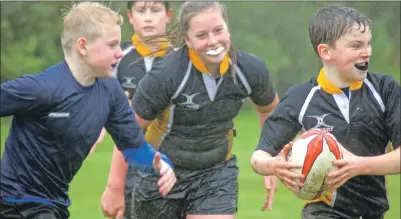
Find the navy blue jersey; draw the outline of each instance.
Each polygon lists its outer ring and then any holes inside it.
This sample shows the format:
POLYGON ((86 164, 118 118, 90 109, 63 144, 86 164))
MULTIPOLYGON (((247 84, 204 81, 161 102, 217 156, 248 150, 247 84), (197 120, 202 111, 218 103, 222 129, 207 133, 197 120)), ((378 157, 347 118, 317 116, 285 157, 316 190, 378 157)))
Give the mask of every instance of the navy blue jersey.
POLYGON ((4 153, 1 160, 1 174, 0 185, 2 198, 11 202, 35 201, 39 202, 69 206, 70 202, 68 195, 69 184, 81 166, 91 148, 96 141, 103 127, 105 127, 121 151, 132 148, 137 148, 146 143, 143 135, 134 118, 134 114, 118 81, 114 78, 96 79, 93 85, 86 87, 79 84, 74 78, 67 64, 65 61, 49 68, 41 74, 25 76, 1 84, 1 117, 13 115, 13 118, 4 153))

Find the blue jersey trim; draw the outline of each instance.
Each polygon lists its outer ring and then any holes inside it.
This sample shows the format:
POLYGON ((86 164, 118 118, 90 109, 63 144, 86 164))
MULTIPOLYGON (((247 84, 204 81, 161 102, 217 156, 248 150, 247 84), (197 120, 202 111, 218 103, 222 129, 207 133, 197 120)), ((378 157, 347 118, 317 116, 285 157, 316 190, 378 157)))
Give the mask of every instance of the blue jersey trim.
POLYGON ((32 198, 16 199, 8 197, 3 197, 1 198, 7 202, 12 203, 21 203, 36 202, 48 205, 55 207, 58 207, 55 204, 48 200, 41 199, 37 198, 32 198))
MULTIPOLYGON (((153 161, 154 157, 157 152, 157 150, 151 145, 147 143, 145 143, 140 147, 136 149, 126 149, 122 152, 125 159, 128 164, 132 167, 144 172, 152 173, 156 173, 153 167, 153 161)), ((167 156, 159 152, 161 156, 161 159, 165 162, 172 168, 173 168, 173 164, 172 163, 167 157, 167 156)))

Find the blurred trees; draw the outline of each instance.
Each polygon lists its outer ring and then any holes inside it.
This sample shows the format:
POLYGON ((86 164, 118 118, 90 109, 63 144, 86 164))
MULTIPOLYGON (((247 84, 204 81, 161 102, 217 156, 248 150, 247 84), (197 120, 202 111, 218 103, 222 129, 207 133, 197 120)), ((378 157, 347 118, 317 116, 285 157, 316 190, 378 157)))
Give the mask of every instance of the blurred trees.
MULTIPOLYGON (((306 80, 317 74, 321 65, 310 43, 308 33, 308 24, 311 16, 318 8, 327 4, 345 4, 356 8, 370 18, 373 22, 372 39, 373 52, 371 70, 393 75, 399 81, 400 75, 400 2, 328 2, 224 2, 228 9, 229 25, 234 46, 240 49, 247 51, 263 58, 271 71, 275 84, 281 96, 289 87, 295 83, 306 80)), ((62 24, 62 10, 70 6, 72 2, 1 2, 1 81, 14 78, 20 75, 40 72, 50 65, 55 64, 63 58, 60 42, 60 36, 62 24)), ((132 29, 125 14, 126 2, 111 2, 110 5, 124 14, 125 22, 123 29, 123 40, 129 40, 132 33, 132 29)), ((178 14, 179 2, 173 2, 174 14, 178 14)))

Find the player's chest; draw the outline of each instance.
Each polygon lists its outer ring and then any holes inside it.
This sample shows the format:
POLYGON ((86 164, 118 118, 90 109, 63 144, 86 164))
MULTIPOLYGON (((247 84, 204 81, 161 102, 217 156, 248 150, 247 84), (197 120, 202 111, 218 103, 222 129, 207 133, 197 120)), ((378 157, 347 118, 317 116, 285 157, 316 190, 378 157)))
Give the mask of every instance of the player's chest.
POLYGON ((201 74, 193 74, 181 88, 183 88, 177 91, 172 101, 175 113, 183 122, 188 124, 197 123, 217 122, 217 120, 229 120, 235 117, 238 113, 242 106, 244 100, 247 96, 246 90, 235 84, 231 78, 224 75, 217 79, 205 74, 201 74))
POLYGON ((85 95, 76 95, 56 102, 52 108, 42 115, 41 122, 48 132, 53 136, 55 140, 62 144, 65 143, 73 143, 77 145, 82 145, 93 144, 97 139, 101 130, 104 126, 110 112, 109 104, 107 100, 101 97, 97 98, 92 97, 90 98, 85 95))
POLYGON ((146 74, 146 73, 150 71, 154 65, 162 60, 162 58, 146 57, 142 57, 136 54, 129 54, 122 59, 119 64, 117 70, 117 78, 124 89, 136 90, 140 81, 146 74))
POLYGON ((304 111, 301 110, 299 118, 305 130, 316 128, 320 128, 328 130, 339 136, 350 135, 352 134, 354 138, 366 138, 366 136, 380 136, 385 129, 384 122, 384 114, 375 98, 368 93, 362 91, 355 92, 348 96, 341 94, 335 94, 317 93, 306 107, 304 104, 304 111))

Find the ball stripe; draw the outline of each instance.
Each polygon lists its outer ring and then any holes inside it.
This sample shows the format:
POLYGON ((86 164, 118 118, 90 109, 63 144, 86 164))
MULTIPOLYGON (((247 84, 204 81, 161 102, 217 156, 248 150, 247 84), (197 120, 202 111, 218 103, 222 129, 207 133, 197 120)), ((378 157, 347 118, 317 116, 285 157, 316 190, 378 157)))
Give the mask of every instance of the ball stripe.
POLYGON ((302 169, 302 173, 304 176, 304 180, 303 178, 302 183, 307 177, 314 163, 323 150, 323 136, 321 135, 317 135, 317 136, 313 138, 310 142, 307 147, 307 156, 305 157, 304 164, 302 169))
POLYGON ((341 159, 342 157, 342 155, 336 140, 330 135, 324 135, 324 137, 330 150, 335 156, 336 159, 341 159))

